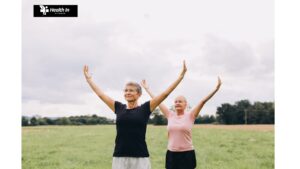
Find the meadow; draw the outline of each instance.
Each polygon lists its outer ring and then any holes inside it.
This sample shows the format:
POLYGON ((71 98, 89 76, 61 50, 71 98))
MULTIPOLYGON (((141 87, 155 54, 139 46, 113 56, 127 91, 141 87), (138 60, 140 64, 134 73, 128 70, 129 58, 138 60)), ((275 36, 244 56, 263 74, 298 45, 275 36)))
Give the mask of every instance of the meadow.
MULTIPOLYGON (((95 125, 93 126, 49 126, 27 127, 22 127, 22 169, 111 169, 112 156, 116 132, 115 125, 95 125)), ((226 126, 222 125, 195 125, 193 129, 193 143, 195 148, 197 160, 197 169, 274 169, 274 125, 249 125, 245 126, 241 125, 226 126)), ((151 161, 152 169, 164 169, 164 163, 167 144, 167 135, 166 126, 155 126, 149 125, 147 129, 147 142, 151 161)))

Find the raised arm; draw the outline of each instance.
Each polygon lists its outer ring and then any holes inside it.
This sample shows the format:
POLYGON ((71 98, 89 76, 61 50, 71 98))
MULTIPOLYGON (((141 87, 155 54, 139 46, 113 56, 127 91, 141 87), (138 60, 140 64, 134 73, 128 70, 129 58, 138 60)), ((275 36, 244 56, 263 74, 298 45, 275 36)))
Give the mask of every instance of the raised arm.
POLYGON ((92 77, 89 73, 88 68, 88 67, 86 64, 83 69, 84 74, 87 81, 89 85, 92 89, 103 102, 114 112, 115 110, 114 105, 115 101, 108 96, 93 82, 92 77))
POLYGON ((183 61, 183 67, 181 72, 179 76, 176 81, 173 82, 165 91, 158 95, 152 98, 152 100, 150 100, 150 111, 152 112, 166 97, 174 90, 184 77, 185 74, 187 70, 185 63, 185 61, 183 61))
POLYGON ((200 114, 199 113, 203 107, 206 102, 218 91, 222 83, 220 77, 218 77, 218 83, 215 89, 215 90, 212 91, 209 95, 204 98, 193 108, 191 112, 194 114, 195 118, 198 118, 196 117, 200 114))
MULTIPOLYGON (((146 81, 147 80, 142 80, 141 85, 146 91, 148 93, 151 98, 154 98, 155 97, 150 90, 148 85, 146 81)), ((160 106, 159 107, 165 117, 168 118, 169 112, 169 108, 168 110, 167 106, 162 103, 158 105, 160 106)))

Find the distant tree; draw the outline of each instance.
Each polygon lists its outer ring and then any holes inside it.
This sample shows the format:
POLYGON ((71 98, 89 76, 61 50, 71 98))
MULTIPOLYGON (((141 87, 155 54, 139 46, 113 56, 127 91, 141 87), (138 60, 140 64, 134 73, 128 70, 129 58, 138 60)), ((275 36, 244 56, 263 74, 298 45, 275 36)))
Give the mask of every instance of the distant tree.
POLYGON ((45 118, 37 118, 38 124, 39 125, 48 125, 48 124, 45 118))
POLYGON ((153 118, 152 121, 153 119, 153 124, 156 125, 165 125, 167 124, 167 120, 162 114, 159 109, 155 109, 152 114, 153 114, 153 118))
POLYGON ((46 120, 47 125, 54 125, 55 124, 54 120, 50 119, 52 118, 44 117, 45 122, 46 120))
POLYGON ((204 115, 203 118, 203 122, 204 124, 208 124, 216 122, 216 120, 215 116, 211 115, 204 115))
POLYGON ((272 102, 255 102, 250 112, 249 113, 249 117, 251 121, 251 123, 256 124, 274 124, 274 103, 272 102))
POLYGON ((66 117, 64 117, 57 119, 56 122, 57 125, 70 125, 71 123, 70 119, 66 117))
POLYGON ((220 108, 219 106, 217 109, 216 115, 217 113, 217 121, 222 124, 232 124, 237 120, 235 120, 236 118, 235 113, 236 115, 236 110, 235 106, 228 104, 230 103, 224 103, 226 104, 222 104, 220 108))
POLYGON ((195 124, 206 124, 215 123, 216 121, 216 120, 215 116, 211 115, 205 115, 201 116, 202 115, 198 116, 195 120, 195 124))
POLYGON ((31 125, 29 124, 30 122, 29 118, 28 118, 24 116, 22 116, 22 126, 27 126, 31 125))
POLYGON ((30 125, 35 126, 39 125, 38 121, 36 117, 32 117, 30 120, 30 125))
POLYGON ((239 101, 235 103, 236 107, 236 109, 237 109, 235 114, 237 118, 236 117, 237 122, 236 120, 233 124, 245 124, 247 119, 247 122, 248 124, 247 115, 249 112, 250 109, 251 111, 251 106, 252 106, 249 100, 242 100, 240 101, 239 101))
POLYGON ((80 116, 78 120, 81 124, 87 124, 87 120, 84 116, 80 116))
POLYGON ((99 123, 99 119, 96 117, 92 118, 94 117, 87 117, 87 124, 90 125, 94 125, 99 123))

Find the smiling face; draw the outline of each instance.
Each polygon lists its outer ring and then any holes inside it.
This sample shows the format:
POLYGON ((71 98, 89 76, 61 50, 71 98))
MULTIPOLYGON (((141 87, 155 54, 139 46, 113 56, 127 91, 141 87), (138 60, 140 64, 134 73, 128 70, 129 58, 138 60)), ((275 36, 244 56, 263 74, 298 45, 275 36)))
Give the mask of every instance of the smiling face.
POLYGON ((185 97, 183 96, 179 96, 175 98, 174 105, 176 111, 178 112, 182 112, 186 109, 187 105, 187 102, 185 97))
POLYGON ((136 102, 141 95, 141 86, 140 88, 139 84, 131 82, 130 82, 126 84, 124 91, 124 96, 126 101, 129 102, 136 102))

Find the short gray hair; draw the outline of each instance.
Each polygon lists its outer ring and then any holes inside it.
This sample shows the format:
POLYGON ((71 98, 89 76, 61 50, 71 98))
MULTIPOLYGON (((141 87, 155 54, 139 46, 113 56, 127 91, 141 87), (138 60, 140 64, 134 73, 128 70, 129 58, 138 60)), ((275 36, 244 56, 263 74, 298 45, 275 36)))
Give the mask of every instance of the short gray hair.
POLYGON ((138 93, 141 94, 142 94, 142 88, 139 83, 133 82, 129 82, 125 84, 127 85, 125 86, 132 86, 136 87, 138 93))

